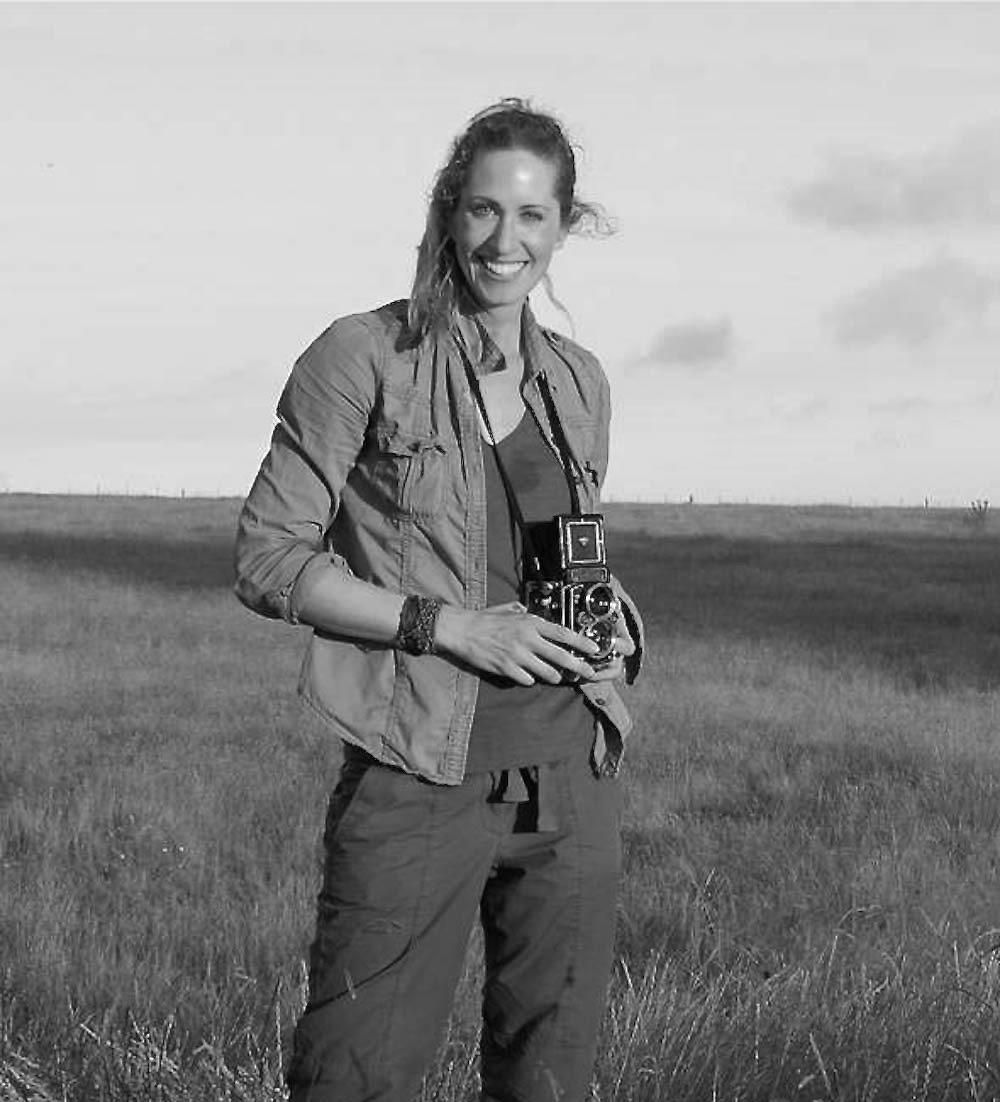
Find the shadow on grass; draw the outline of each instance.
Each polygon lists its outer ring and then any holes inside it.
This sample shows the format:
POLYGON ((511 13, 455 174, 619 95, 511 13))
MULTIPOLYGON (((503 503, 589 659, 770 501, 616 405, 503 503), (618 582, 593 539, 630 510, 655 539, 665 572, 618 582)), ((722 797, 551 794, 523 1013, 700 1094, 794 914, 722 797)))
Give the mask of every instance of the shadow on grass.
MULTIPOLYGON (((636 530, 608 529, 609 562, 638 602, 650 632, 664 638, 743 640, 799 645, 835 664, 845 657, 859 658, 891 673, 903 687, 932 691, 967 687, 982 691, 1000 688, 1000 546, 995 538, 950 538, 918 534, 798 539, 735 538, 727 535, 667 536, 636 530)), ((235 501, 151 503, 109 502, 61 503, 62 512, 27 500, 17 528, 0 532, 0 561, 67 572, 98 573, 126 583, 192 590, 227 590, 233 583, 232 553, 237 505, 235 501)))
POLYGON ((891 539, 782 541, 711 536, 665 538, 637 532, 609 533, 609 558, 644 613, 648 629, 672 636, 802 642, 814 653, 829 655, 832 663, 844 656, 862 657, 891 672, 907 687, 927 690, 967 687, 983 691, 1000 688, 1000 550, 996 540, 913 537, 891 539))
POLYGON ((87 535, 75 533, 64 536, 49 532, 23 531, 10 533, 0 531, 0 562, 45 569, 53 569, 66 573, 97 573, 124 583, 188 590, 211 590, 230 588, 233 582, 232 536, 206 535, 196 539, 173 540, 163 537, 136 535, 87 535))

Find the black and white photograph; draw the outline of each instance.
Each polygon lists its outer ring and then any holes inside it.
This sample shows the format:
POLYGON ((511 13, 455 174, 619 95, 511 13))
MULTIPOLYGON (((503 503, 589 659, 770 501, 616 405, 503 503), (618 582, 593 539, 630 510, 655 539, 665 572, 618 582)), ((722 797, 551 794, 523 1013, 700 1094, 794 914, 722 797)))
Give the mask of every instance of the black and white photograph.
POLYGON ((998 1102, 1000 1098, 1000 4, 993 0, 208 0, 0 2, 0 1102, 998 1102))

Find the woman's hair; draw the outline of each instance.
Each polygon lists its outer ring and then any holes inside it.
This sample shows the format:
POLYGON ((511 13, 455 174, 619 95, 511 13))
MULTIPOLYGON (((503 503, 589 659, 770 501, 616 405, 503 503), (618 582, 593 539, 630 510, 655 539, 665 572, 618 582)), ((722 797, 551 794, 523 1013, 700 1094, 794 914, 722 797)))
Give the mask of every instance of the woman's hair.
POLYGON ((418 249, 416 271, 409 303, 408 316, 409 337, 416 343, 432 331, 448 327, 454 320, 465 285, 450 234, 450 222, 476 157, 481 153, 502 150, 526 150, 552 163, 556 169, 555 188, 563 228, 570 232, 612 233, 608 218, 600 206, 582 201, 576 195, 576 163, 573 149, 560 122, 552 115, 532 108, 527 100, 506 98, 477 113, 453 143, 447 161, 437 175, 430 196, 425 231, 418 249))

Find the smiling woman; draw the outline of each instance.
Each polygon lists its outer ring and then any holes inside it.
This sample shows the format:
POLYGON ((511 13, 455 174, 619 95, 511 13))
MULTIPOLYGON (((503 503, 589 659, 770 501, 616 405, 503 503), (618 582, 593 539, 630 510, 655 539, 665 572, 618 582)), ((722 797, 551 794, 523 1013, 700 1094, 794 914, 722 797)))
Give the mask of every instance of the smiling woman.
POLYGON ((298 1025, 288 1076, 294 1102, 410 1102, 444 1026, 476 910, 483 924, 486 964, 481 1062, 484 1098, 527 1102, 585 1098, 611 962, 619 855, 619 761, 631 721, 613 683, 635 678, 642 647, 639 614, 605 564, 599 498, 608 456, 609 394, 603 371, 590 352, 536 324, 526 301, 569 232, 601 212, 576 200, 573 150, 555 118, 509 99, 477 115, 456 142, 434 186, 411 299, 338 320, 299 358, 281 397, 272 444, 242 510, 237 545, 237 595, 255 611, 315 628, 300 684, 304 696, 344 742, 344 766, 327 815, 325 867, 311 954, 308 1007, 298 1025))
POLYGON ((573 150, 559 122, 548 114, 523 109, 517 100, 507 100, 478 114, 456 140, 433 188, 409 306, 409 322, 414 332, 422 334, 442 320, 452 320, 458 305, 457 296, 463 285, 455 269, 464 275, 474 293, 489 294, 486 278, 477 285, 474 258, 479 259, 479 273, 497 282, 509 279, 518 284, 505 297, 512 303, 520 302, 540 280, 548 281, 547 268, 553 252, 570 233, 590 229, 608 233, 610 225, 600 206, 581 200, 576 193, 576 163, 573 150))
POLYGON ((452 219, 451 234, 458 264, 473 295, 480 304, 495 315, 504 308, 519 310, 524 298, 546 273, 554 250, 561 246, 566 236, 556 195, 556 167, 550 162, 524 149, 484 152, 475 161, 452 219))

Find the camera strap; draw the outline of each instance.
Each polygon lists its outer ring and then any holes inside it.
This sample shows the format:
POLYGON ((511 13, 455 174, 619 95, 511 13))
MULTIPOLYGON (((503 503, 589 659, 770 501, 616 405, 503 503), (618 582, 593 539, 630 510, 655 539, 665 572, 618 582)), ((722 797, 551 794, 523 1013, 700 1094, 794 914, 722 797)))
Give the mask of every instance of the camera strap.
MULTIPOLYGON (((460 335, 456 340, 471 391, 475 399, 488 434, 514 523, 521 537, 523 552, 535 574, 541 570, 540 559, 523 516, 517 497, 502 459, 487 411, 478 380, 460 335)), ((579 499, 575 483, 572 477, 569 450, 548 384, 543 372, 537 376, 540 391, 560 457, 561 464, 569 487, 572 512, 579 513, 579 499)))
POLYGON ((537 381, 556 444, 568 484, 571 501, 571 513, 580 514, 581 509, 576 480, 573 475, 573 462, 561 421, 558 415, 545 372, 538 372, 537 381))

